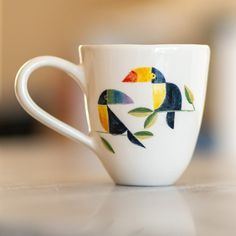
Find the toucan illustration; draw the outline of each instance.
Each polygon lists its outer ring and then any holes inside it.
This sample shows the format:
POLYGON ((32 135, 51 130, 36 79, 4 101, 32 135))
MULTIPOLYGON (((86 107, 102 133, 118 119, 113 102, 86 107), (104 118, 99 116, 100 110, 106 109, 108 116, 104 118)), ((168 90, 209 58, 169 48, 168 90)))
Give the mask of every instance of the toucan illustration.
POLYGON ((126 133, 128 138, 132 143, 142 147, 145 148, 145 147, 131 132, 123 123, 114 113, 110 108, 108 105, 111 104, 129 104, 133 103, 133 101, 129 96, 122 92, 117 90, 111 89, 107 89, 102 92, 99 98, 98 103, 98 109, 100 121, 103 128, 109 133, 113 135, 118 135, 126 133))
POLYGON ((167 123, 170 128, 174 129, 175 112, 173 111, 180 110, 181 110, 182 104, 182 98, 180 90, 176 84, 166 82, 164 75, 157 69, 153 67, 140 67, 130 71, 128 75, 124 78, 122 82, 151 82, 152 84, 153 102, 153 106, 154 110, 159 111, 167 111, 166 119, 167 123))

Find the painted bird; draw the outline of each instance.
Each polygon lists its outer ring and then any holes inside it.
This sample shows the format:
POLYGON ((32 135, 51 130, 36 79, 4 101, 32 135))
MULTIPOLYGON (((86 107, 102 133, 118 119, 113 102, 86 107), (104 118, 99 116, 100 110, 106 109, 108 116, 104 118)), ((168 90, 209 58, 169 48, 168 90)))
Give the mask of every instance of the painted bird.
POLYGON ((113 135, 118 135, 123 134, 126 132, 128 138, 132 143, 142 147, 145 148, 145 147, 131 132, 123 123, 114 113, 110 108, 108 105, 111 104, 129 104, 133 103, 133 101, 129 96, 122 92, 117 90, 111 89, 107 89, 102 92, 99 98, 98 103, 98 110, 99 114, 100 122, 103 128, 109 133, 113 135))
POLYGON ((174 129, 175 112, 173 111, 177 110, 181 110, 182 104, 182 96, 179 88, 175 84, 171 83, 167 83, 163 74, 157 69, 153 67, 140 67, 133 70, 124 78, 122 82, 151 82, 152 84, 153 102, 153 106, 154 110, 159 111, 167 111, 166 120, 167 123, 170 128, 174 129))

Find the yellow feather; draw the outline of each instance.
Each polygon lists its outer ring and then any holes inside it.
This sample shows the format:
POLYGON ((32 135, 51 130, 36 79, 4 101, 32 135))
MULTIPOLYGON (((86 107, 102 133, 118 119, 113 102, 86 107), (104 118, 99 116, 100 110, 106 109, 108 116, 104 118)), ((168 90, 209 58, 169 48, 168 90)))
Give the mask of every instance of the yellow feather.
POLYGON ((99 103, 98 108, 99 116, 101 124, 106 131, 109 132, 109 121, 108 114, 107 105, 100 105, 99 103))
POLYGON ((153 95, 153 105, 154 109, 158 109, 161 106, 165 99, 166 95, 166 85, 165 83, 162 83, 158 84, 154 84, 152 85, 153 95))
POLYGON ((140 68, 136 68, 134 71, 137 73, 138 77, 138 81, 136 82, 150 82, 154 77, 153 73, 152 72, 152 67, 138 67, 140 68))

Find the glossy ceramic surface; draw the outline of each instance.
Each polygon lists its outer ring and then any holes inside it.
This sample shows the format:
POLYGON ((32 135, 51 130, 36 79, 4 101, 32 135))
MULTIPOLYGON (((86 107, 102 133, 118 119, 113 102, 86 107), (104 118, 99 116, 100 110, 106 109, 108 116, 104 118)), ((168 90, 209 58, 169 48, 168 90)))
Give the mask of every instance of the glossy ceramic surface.
POLYGON ((173 184, 183 172, 191 159, 198 135, 201 123, 205 99, 210 51, 208 46, 201 45, 93 45, 79 47, 81 63, 79 66, 55 57, 40 57, 32 59, 23 66, 18 73, 16 81, 16 94, 21 104, 30 114, 43 123, 66 136, 83 143, 95 152, 114 181, 118 184, 152 186, 173 184), (27 90, 27 82, 30 75, 34 70, 44 66, 52 66, 62 69, 69 74, 78 82, 86 97, 87 115, 90 131, 88 136, 63 123, 50 115, 37 106, 31 99, 27 90))

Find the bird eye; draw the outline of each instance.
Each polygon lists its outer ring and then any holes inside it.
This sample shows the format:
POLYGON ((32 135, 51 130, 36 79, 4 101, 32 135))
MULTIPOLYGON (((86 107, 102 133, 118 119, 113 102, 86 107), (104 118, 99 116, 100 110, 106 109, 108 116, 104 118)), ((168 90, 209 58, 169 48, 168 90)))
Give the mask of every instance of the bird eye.
POLYGON ((156 78, 156 76, 153 72, 152 74, 152 78, 156 78))
POLYGON ((108 95, 106 94, 104 97, 105 101, 106 100, 108 99, 108 95))

